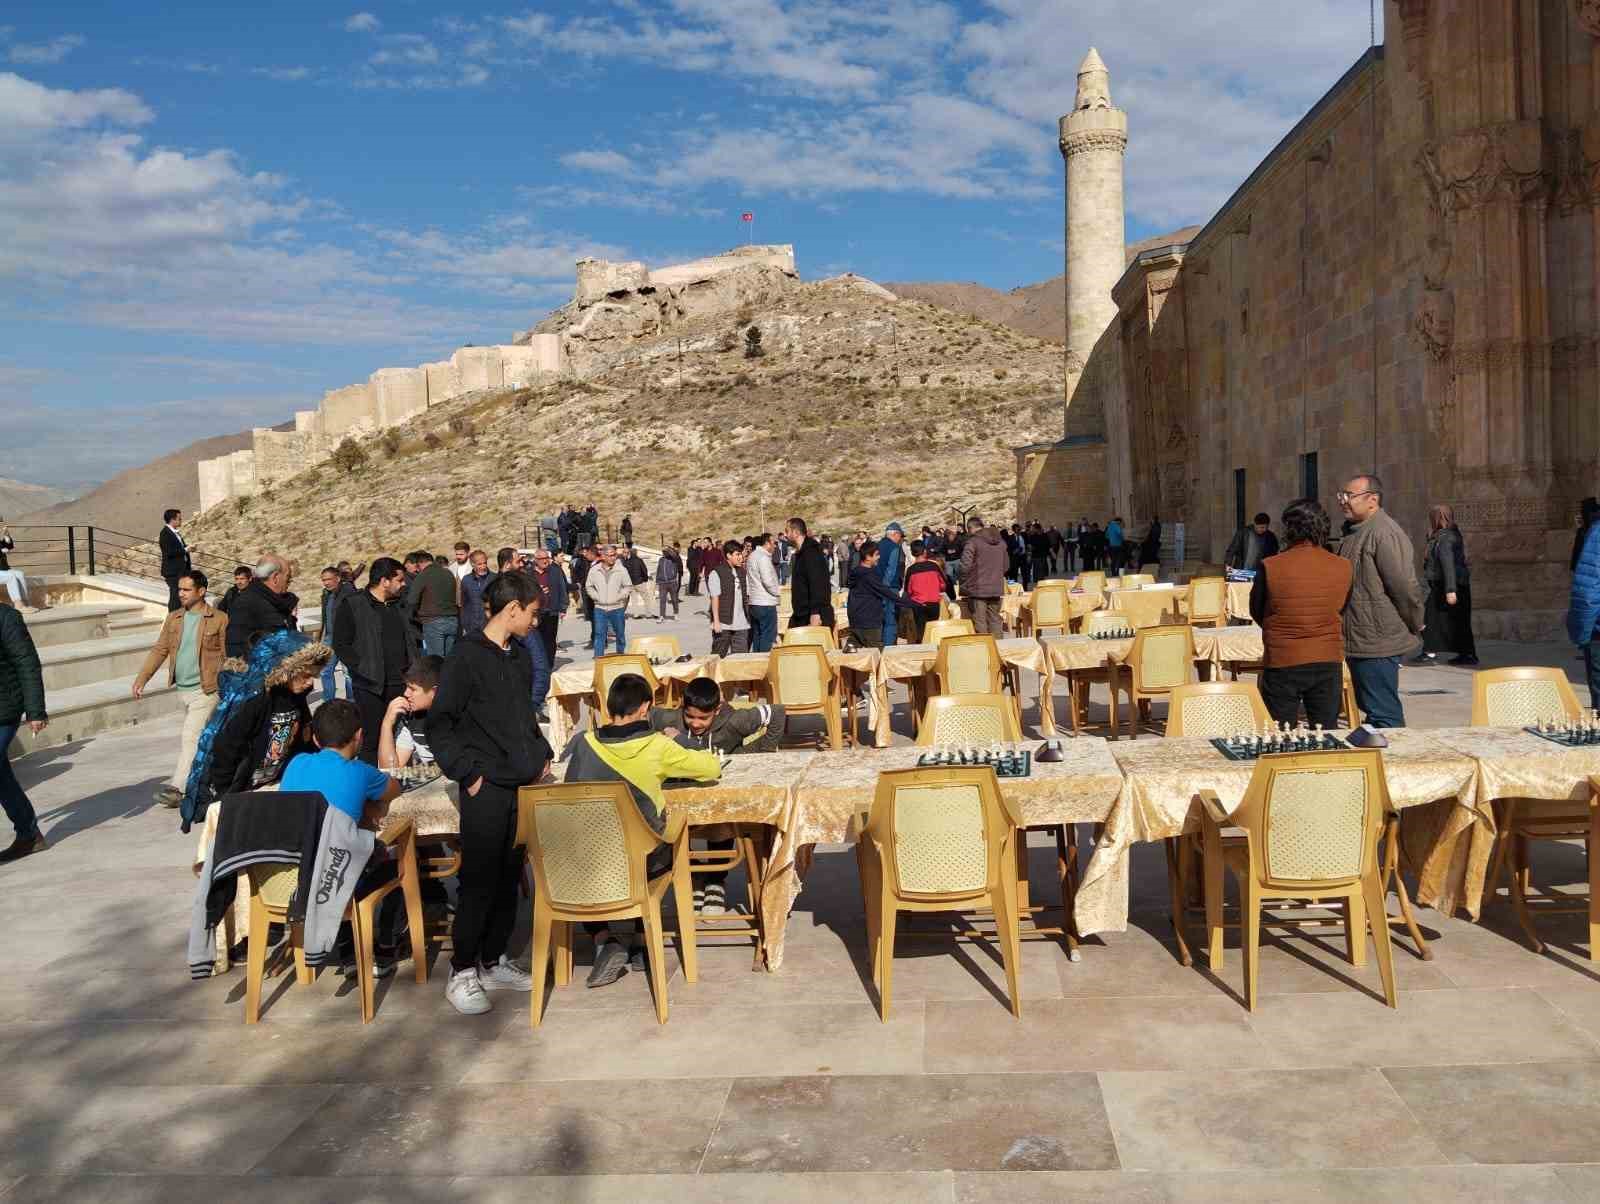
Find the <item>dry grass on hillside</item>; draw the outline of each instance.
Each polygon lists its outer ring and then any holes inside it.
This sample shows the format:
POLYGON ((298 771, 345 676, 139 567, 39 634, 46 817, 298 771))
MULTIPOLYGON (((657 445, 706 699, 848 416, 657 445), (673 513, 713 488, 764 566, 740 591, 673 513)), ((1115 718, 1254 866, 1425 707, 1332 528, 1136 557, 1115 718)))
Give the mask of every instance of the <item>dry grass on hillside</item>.
POLYGON ((425 547, 441 550, 462 536, 486 546, 512 541, 565 501, 595 504, 613 524, 629 512, 640 543, 774 527, 796 512, 826 531, 947 517, 952 502, 1003 517, 1014 508, 1015 466, 1010 447, 1060 434, 1060 347, 926 304, 884 302, 847 289, 804 286, 799 302, 770 312, 748 311, 674 330, 671 340, 639 341, 635 355, 596 380, 470 396, 448 403, 249 499, 223 504, 193 524, 195 541, 242 551, 271 547, 310 565, 425 547), (763 328, 764 355, 747 359, 743 334, 753 324, 763 328), (680 373, 677 338, 687 343, 680 373))

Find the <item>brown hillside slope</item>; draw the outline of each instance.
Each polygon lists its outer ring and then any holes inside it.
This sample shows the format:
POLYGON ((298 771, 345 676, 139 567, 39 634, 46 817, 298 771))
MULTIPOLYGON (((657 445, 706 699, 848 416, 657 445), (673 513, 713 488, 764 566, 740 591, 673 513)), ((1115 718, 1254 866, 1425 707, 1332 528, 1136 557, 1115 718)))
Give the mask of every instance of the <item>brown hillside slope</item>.
POLYGON ((56 488, 0 477, 0 517, 20 516, 66 500, 71 496, 67 493, 56 488))
POLYGON ((85 495, 40 509, 18 521, 31 524, 90 524, 132 534, 158 530, 162 512, 169 507, 181 508, 188 515, 199 509, 197 462, 251 447, 250 431, 201 439, 154 461, 123 471, 85 495))
POLYGON ((342 556, 357 560, 422 546, 442 550, 462 536, 489 547, 510 540, 565 501, 596 504, 610 522, 630 512, 640 542, 776 528, 790 514, 804 515, 822 531, 946 517, 950 503, 980 506, 989 518, 1008 517, 1015 503, 1012 446, 1060 433, 1060 347, 913 300, 894 302, 842 285, 804 285, 780 309, 686 323, 667 340, 640 343, 635 359, 590 382, 470 395, 430 410, 405 426, 350 446, 345 454, 253 498, 216 507, 194 524, 195 539, 220 547, 278 549, 312 568, 342 556), (746 359, 744 331, 759 326, 765 355, 746 359))
MULTIPOLYGON (((974 282, 927 282, 889 283, 884 286, 898 295, 923 301, 1013 328, 1037 338, 1063 343, 1065 338, 1065 275, 1059 275, 1048 280, 1002 292, 974 282)), ((1190 226, 1127 245, 1128 261, 1143 251, 1191 239, 1202 227, 1190 226)))

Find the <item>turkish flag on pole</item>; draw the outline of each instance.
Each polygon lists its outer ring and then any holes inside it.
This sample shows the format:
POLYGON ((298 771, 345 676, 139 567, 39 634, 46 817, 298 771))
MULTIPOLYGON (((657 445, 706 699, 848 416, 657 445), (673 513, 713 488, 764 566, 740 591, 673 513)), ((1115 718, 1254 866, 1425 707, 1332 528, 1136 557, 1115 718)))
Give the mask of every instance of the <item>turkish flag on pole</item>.
POLYGON ((741 214, 741 221, 748 223, 753 221, 755 215, 751 212, 745 212, 741 214))

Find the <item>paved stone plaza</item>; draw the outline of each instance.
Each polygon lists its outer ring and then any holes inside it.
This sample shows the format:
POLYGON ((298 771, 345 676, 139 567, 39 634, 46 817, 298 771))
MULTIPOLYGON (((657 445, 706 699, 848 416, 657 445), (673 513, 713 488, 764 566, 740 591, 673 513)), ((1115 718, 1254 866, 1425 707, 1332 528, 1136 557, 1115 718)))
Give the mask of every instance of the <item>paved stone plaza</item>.
MULTIPOLYGON (((1007 1013, 998 950, 987 944, 903 939, 897 948, 894 1010, 886 1025, 875 1014, 854 858, 844 849, 821 850, 793 919, 781 974, 752 973, 748 946, 702 949, 700 983, 671 979, 671 1021, 658 1027, 641 973, 599 992, 576 985, 553 994, 543 1029, 530 1032, 526 998, 497 994, 492 1015, 463 1019, 445 1004, 441 966, 426 987, 402 973, 380 986, 377 1021, 363 1028, 351 984, 328 972, 308 989, 274 978, 260 1027, 242 1027, 243 972, 191 983, 183 957, 195 845, 149 797, 170 766, 176 719, 30 756, 18 765, 52 843, 49 853, 0 869, 0 922, 7 970, 0 982, 0 1046, 6 1084, 0 1118, 0 1201, 567 1200, 1177 1201, 1590 1200, 1599 1195, 1600 1125, 1600 971, 1589 965, 1583 925, 1546 921, 1552 952, 1536 957, 1518 941, 1506 906, 1492 905, 1482 927, 1420 911, 1437 957, 1423 964, 1398 940, 1399 1011, 1382 1006, 1374 958, 1354 972, 1333 937, 1274 940, 1263 954, 1260 1011, 1244 1011, 1236 952, 1221 980, 1178 964, 1169 939, 1164 863, 1158 846, 1137 848, 1130 930, 1087 941, 1079 964, 1041 939, 1023 944, 1022 1020, 1007 1013)), ((1406 703, 1416 726, 1466 722, 1471 683, 1465 670, 1405 670, 1406 703)), ((1485 664, 1537 661, 1578 669, 1566 647, 1485 646, 1485 664)), ((1546 851, 1541 876, 1576 884, 1584 871, 1580 849, 1546 851)), ((1054 858, 1035 848, 1034 881, 1048 882, 1054 858)))

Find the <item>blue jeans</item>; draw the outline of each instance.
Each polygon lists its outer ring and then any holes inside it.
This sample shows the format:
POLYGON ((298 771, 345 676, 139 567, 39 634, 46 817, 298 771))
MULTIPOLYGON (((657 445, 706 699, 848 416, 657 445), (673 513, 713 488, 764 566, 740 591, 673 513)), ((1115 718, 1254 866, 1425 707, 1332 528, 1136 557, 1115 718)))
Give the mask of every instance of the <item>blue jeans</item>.
POLYGON ((891 603, 885 602, 881 633, 883 642, 882 646, 886 648, 894 648, 898 638, 898 623, 897 619, 898 607, 891 603))
POLYGON ((598 658, 606 654, 608 633, 614 633, 617 646, 616 652, 620 653, 626 651, 626 637, 625 630, 626 606, 611 610, 596 608, 594 612, 594 656, 598 658))
MULTIPOLYGON (((338 697, 337 691, 338 673, 341 664, 336 658, 330 660, 321 675, 321 687, 323 702, 338 697)), ((350 687, 346 678, 346 698, 350 696, 350 687)))
POLYGON ((1398 689, 1400 656, 1389 657, 1347 658, 1355 692, 1357 705, 1364 715, 1366 723, 1375 728, 1405 728, 1405 719, 1398 689))
POLYGON ((423 651, 425 655, 447 657, 456 640, 458 625, 457 617, 424 618, 421 624, 423 651))
POLYGON ((750 609, 751 627, 751 641, 750 646, 752 652, 769 652, 776 642, 778 610, 777 606, 760 606, 752 605, 750 609))
MULTIPOLYGON (((1600 632, 1590 642, 1580 647, 1583 654, 1592 707, 1600 710, 1600 645, 1600 632)), ((0 729, 0 736, 3 736, 3 729, 0 729)))
POLYGON ((31 837, 38 832, 37 822, 33 806, 15 775, 6 753, 20 726, 19 722, 0 726, 0 802, 5 814, 14 826, 19 840, 31 837))

